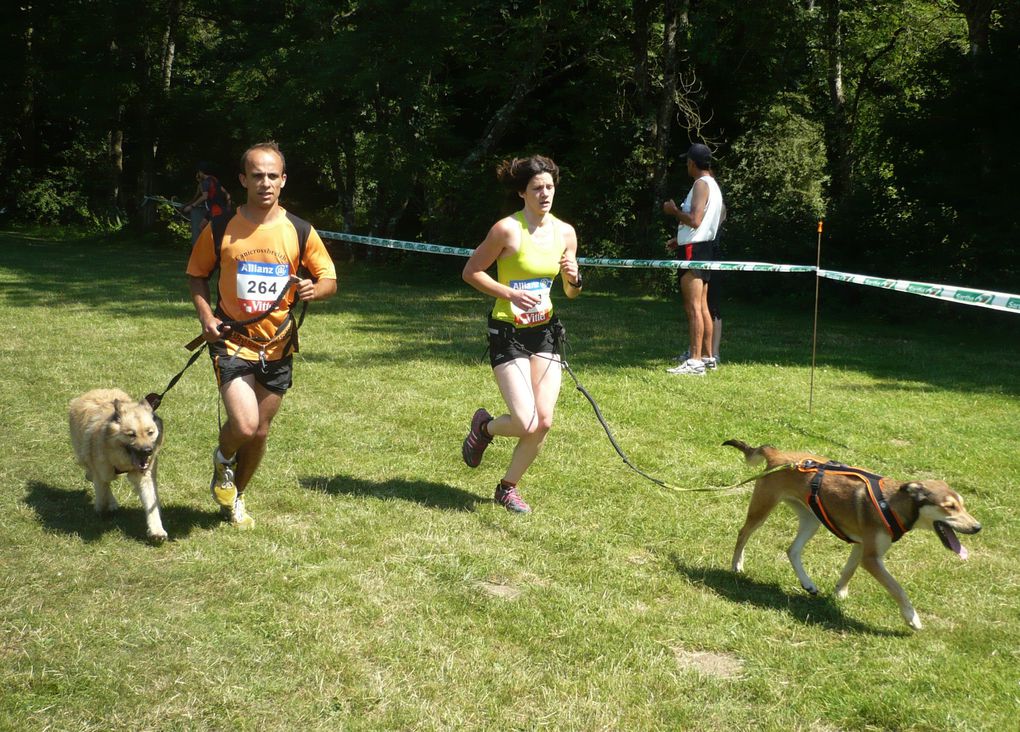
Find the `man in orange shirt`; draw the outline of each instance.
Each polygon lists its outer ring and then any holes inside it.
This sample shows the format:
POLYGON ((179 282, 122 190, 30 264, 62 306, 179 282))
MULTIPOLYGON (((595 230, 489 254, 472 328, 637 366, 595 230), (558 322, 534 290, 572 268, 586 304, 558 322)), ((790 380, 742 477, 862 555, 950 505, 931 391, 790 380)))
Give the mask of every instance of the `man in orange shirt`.
POLYGON ((194 247, 187 268, 192 299, 209 348, 227 417, 213 455, 214 470, 210 490, 224 517, 239 528, 250 528, 255 522, 245 509, 244 492, 265 453, 270 426, 292 381, 292 353, 297 349, 296 324, 291 310, 296 301, 322 300, 336 294, 336 269, 318 234, 311 225, 283 209, 278 201, 286 180, 285 158, 275 142, 254 145, 242 155, 239 181, 247 192, 247 201, 226 224, 219 242, 213 226, 205 226, 194 247), (209 276, 219 266, 217 307, 211 306, 209 276), (262 313, 267 314, 246 327, 231 327, 229 323, 252 319, 262 313), (277 308, 267 313, 280 296, 277 308), (308 276, 300 276, 299 269, 307 270, 308 276))

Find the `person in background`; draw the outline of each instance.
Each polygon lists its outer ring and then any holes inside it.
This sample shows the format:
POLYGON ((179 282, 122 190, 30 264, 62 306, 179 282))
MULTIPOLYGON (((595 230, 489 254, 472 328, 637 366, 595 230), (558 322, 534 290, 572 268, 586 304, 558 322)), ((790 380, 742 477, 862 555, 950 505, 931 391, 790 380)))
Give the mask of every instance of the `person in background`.
POLYGON ((221 185, 219 180, 211 171, 212 166, 207 162, 200 162, 196 168, 196 176, 197 186, 195 195, 191 201, 181 209, 191 219, 192 237, 192 246, 196 242, 201 231, 208 222, 217 217, 230 214, 232 210, 232 202, 229 192, 221 185))
MULTIPOLYGON (((666 243, 667 251, 675 251, 680 259, 688 261, 709 261, 714 257, 715 242, 725 210, 721 192, 712 172, 712 156, 708 146, 695 142, 686 153, 687 172, 694 182, 682 206, 678 207, 671 198, 662 205, 664 213, 674 218, 678 225, 676 237, 666 243)), ((670 374, 704 376, 706 369, 714 369, 717 365, 713 355, 713 320, 708 301, 710 270, 686 269, 680 271, 680 285, 682 300, 688 323, 689 357, 680 364, 667 370, 670 374)))

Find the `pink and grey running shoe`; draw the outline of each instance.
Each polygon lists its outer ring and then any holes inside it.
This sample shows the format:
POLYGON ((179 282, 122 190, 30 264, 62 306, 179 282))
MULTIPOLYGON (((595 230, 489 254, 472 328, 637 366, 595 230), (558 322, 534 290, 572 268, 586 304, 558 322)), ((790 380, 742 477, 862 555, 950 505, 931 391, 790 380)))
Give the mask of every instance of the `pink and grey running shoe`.
POLYGON ((509 511, 515 513, 530 513, 532 508, 525 502, 518 492, 516 485, 507 484, 501 481, 496 488, 494 498, 495 502, 503 506, 509 511))
POLYGON ((492 440, 491 436, 486 436, 482 430, 483 426, 492 420, 491 415, 482 407, 476 411, 472 418, 469 432, 462 444, 462 456, 464 461, 469 467, 474 468, 480 464, 484 451, 492 440))

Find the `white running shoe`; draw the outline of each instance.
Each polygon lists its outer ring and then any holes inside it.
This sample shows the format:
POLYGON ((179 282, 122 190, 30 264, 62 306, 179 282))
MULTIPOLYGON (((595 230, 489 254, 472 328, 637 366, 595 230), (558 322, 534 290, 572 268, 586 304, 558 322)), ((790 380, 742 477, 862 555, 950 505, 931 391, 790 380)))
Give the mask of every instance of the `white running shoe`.
POLYGON ((704 361, 692 359, 688 359, 679 365, 673 368, 667 369, 667 373, 678 375, 704 376, 706 371, 704 361))

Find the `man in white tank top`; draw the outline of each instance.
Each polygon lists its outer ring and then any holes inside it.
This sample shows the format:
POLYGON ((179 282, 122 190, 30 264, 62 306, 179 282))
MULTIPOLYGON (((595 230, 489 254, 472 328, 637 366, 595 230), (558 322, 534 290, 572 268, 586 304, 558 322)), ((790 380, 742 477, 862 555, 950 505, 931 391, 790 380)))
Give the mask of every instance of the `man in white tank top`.
MULTIPOLYGON (((682 206, 678 207, 672 199, 663 203, 663 211, 678 221, 677 237, 666 244, 667 250, 676 250, 681 260, 705 261, 711 259, 714 245, 725 210, 720 189, 713 176, 711 169, 712 155, 707 146, 695 142, 686 153, 688 173, 695 181, 682 206)), ((689 359, 667 371, 672 374, 704 376, 706 369, 716 368, 715 360, 712 356, 713 322, 708 305, 708 292, 711 270, 681 269, 680 284, 683 303, 689 326, 689 359)))

